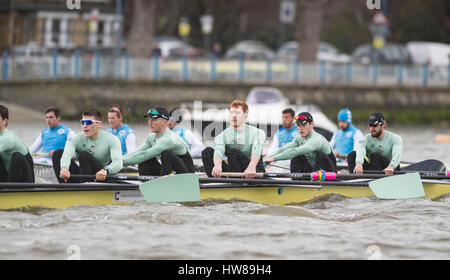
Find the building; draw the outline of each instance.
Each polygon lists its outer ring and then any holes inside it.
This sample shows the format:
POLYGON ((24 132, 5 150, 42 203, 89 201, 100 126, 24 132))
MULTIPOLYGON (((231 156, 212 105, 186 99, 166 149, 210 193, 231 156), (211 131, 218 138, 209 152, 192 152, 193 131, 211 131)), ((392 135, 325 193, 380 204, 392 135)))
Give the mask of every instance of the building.
POLYGON ((7 50, 14 46, 34 45, 47 49, 69 50, 78 49, 111 49, 116 46, 117 28, 121 28, 122 16, 117 16, 116 3, 122 4, 120 0, 0 0, 0 52, 7 50))

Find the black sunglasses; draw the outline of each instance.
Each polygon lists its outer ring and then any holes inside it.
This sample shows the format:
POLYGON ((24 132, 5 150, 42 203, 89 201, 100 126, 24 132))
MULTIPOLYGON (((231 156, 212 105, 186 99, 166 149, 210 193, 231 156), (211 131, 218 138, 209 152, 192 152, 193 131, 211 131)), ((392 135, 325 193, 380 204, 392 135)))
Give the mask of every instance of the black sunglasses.
POLYGON ((381 124, 372 125, 374 124, 368 124, 368 127, 376 127, 380 125, 381 124))

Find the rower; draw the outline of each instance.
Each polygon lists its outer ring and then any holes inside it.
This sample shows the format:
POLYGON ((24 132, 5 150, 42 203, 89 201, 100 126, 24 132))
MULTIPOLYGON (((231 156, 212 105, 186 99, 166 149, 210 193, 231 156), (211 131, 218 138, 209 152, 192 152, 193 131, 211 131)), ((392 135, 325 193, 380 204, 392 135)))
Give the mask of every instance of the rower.
POLYGON ((9 112, 8 108, 0 104, 0 182, 35 182, 33 160, 26 145, 22 141, 16 134, 8 130, 7 127, 9 120, 9 112))
POLYGON ((257 172, 265 172, 261 154, 265 140, 265 132, 253 126, 245 124, 248 114, 248 106, 245 102, 238 100, 234 100, 229 107, 230 126, 215 138, 215 148, 207 147, 202 153, 202 159, 206 173, 210 177, 221 177, 222 171, 229 172, 244 172, 246 178, 255 178, 257 172), (226 155, 227 159, 223 160, 226 155))
POLYGON ((62 123, 61 122, 61 114, 59 108, 52 106, 47 108, 45 112, 45 117, 48 127, 41 132, 29 149, 31 154, 36 154, 42 147, 42 153, 45 154, 36 161, 42 162, 51 163, 51 159, 55 150, 64 149, 65 144, 67 140, 72 138, 75 136, 75 132, 62 123))
POLYGON ((183 118, 182 114, 180 109, 177 108, 172 110, 169 114, 169 118, 168 127, 183 139, 188 147, 190 153, 193 158, 197 158, 201 157, 201 153, 205 147, 202 142, 198 139, 192 131, 181 126, 180 124, 183 118))
POLYGON ((382 113, 376 112, 369 115, 368 126, 371 132, 359 141, 356 151, 351 152, 348 156, 348 163, 349 171, 358 174, 362 174, 364 170, 383 170, 387 174, 393 174, 395 170, 400 170, 400 164, 403 146, 402 138, 398 135, 389 131, 385 130, 387 124, 382 113))
POLYGON ((282 147, 291 142, 299 135, 297 126, 295 122, 295 112, 292 108, 288 108, 282 111, 282 126, 275 134, 271 146, 270 146, 268 154, 273 154, 277 152, 278 148, 282 147))
POLYGON ((81 123, 83 132, 68 140, 64 149, 57 150, 53 154, 53 167, 59 182, 78 182, 70 178, 72 174, 95 175, 96 181, 105 181, 107 174, 114 174, 118 172, 122 169, 122 159, 120 142, 118 138, 107 132, 101 130, 103 117, 100 112, 92 108, 83 112, 81 123), (79 167, 73 159, 78 157, 79 167))
POLYGON ((174 171, 178 174, 195 172, 192 158, 188 150, 187 146, 182 138, 168 128, 169 115, 166 109, 161 107, 148 110, 144 117, 148 117, 148 124, 151 131, 143 144, 136 149, 133 153, 128 154, 123 157, 123 162, 125 166, 138 164, 139 175, 153 175, 157 176, 170 174, 174 171), (161 164, 156 158, 161 155, 161 164))
POLYGON ((352 112, 347 108, 339 111, 338 116, 338 130, 332 137, 330 143, 336 157, 342 159, 346 159, 349 153, 355 150, 359 141, 363 136, 362 132, 352 124, 352 112))
POLYGON ((296 119, 299 135, 294 141, 278 149, 278 151, 274 154, 269 155, 264 158, 264 162, 269 163, 276 161, 291 159, 290 170, 292 173, 297 172, 301 173, 306 172, 310 172, 318 170, 322 170, 336 172, 336 158, 330 145, 326 138, 314 131, 314 123, 312 115, 307 112, 303 112, 297 115, 296 119))
POLYGON ((122 110, 117 106, 112 106, 108 111, 108 119, 109 127, 105 130, 110 133, 118 137, 121 143, 121 147, 122 155, 135 151, 136 147, 136 137, 135 133, 128 125, 123 123, 123 117, 122 110))

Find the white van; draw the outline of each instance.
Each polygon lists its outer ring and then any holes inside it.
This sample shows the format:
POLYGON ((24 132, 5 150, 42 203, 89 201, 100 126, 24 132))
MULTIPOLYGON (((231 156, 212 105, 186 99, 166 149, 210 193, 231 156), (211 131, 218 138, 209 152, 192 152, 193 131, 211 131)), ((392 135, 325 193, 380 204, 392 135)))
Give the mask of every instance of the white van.
POLYGON ((407 45, 408 50, 412 58, 413 63, 422 65, 428 62, 430 66, 439 66, 437 67, 448 66, 450 63, 450 45, 442 43, 428 42, 409 42, 407 45))

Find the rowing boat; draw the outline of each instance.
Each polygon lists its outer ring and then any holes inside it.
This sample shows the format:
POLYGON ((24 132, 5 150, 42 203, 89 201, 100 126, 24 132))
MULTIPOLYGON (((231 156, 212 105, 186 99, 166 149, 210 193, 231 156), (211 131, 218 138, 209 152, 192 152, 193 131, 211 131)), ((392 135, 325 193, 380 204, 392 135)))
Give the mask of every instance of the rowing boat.
MULTIPOLYGON (((0 210, 14 209, 28 207, 38 207, 54 209, 59 209, 82 205, 129 205, 144 199, 139 190, 139 185, 135 184, 98 183, 80 184, 36 184, 10 183, 1 185, 0 192, 0 210)), ((368 182, 364 180, 358 180, 331 182, 308 182, 302 181, 295 185, 288 185, 281 180, 275 180, 273 185, 216 183, 200 184, 201 199, 228 200, 236 200, 249 201, 269 205, 278 205, 299 204, 331 194, 336 194, 346 197, 369 197, 375 195, 368 186, 368 182)), ((426 198, 436 198, 450 193, 450 180, 422 180, 426 198)))

